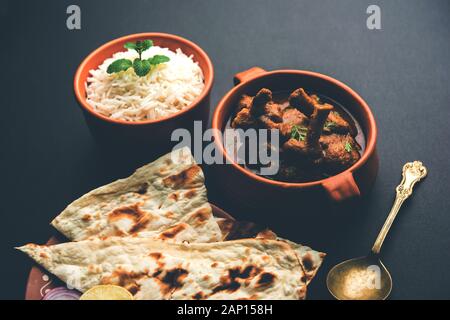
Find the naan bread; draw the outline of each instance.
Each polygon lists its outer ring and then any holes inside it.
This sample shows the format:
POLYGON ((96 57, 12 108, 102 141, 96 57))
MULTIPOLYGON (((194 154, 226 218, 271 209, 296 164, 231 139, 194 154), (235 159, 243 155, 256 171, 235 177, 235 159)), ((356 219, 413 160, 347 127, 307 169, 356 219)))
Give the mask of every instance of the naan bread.
POLYGON ((286 242, 288 244, 295 250, 304 271, 306 283, 309 284, 316 274, 323 261, 326 254, 321 252, 316 251, 310 248, 279 237, 272 231, 268 229, 251 222, 239 221, 223 218, 215 218, 222 231, 224 241, 229 240, 233 240, 245 238, 253 238, 271 240, 278 240, 286 242))
POLYGON ((222 240, 221 231, 212 214, 212 209, 208 202, 203 173, 200 167, 196 164, 188 148, 181 148, 160 158, 154 162, 140 168, 132 175, 125 179, 121 179, 92 191, 73 202, 58 216, 52 221, 52 225, 71 240, 78 241, 93 238, 101 238, 113 236, 128 236, 152 238, 160 238, 174 242, 188 241, 195 242, 213 242, 222 240))
POLYGON ((105 240, 95 239, 44 246, 29 244, 18 249, 23 251, 49 271, 71 286, 83 292, 95 285, 104 284, 113 284, 125 287, 138 299, 305 299, 307 279, 299 257, 289 244, 283 241, 260 239, 248 239, 202 244, 195 243, 187 244, 176 244, 142 238, 129 238, 113 237, 105 240))
POLYGON ((277 238, 278 240, 286 243, 291 246, 291 247, 299 258, 301 264, 305 275, 306 284, 309 284, 315 276, 323 261, 326 255, 325 253, 316 251, 307 246, 304 246, 282 238, 277 238))

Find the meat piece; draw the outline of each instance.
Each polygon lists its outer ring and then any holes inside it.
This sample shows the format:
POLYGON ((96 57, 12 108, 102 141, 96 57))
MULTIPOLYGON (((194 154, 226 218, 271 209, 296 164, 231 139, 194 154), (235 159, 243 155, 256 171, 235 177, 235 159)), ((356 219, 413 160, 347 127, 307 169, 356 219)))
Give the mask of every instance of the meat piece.
POLYGON ((268 116, 270 118, 274 121, 280 123, 278 122, 282 122, 282 116, 281 107, 280 105, 276 103, 271 101, 265 105, 264 111, 264 115, 268 116))
POLYGON ((329 115, 325 124, 324 128, 324 132, 329 134, 330 133, 338 133, 343 134, 350 133, 354 136, 353 130, 350 125, 338 112, 334 111, 332 111, 329 115))
POLYGON ((263 88, 253 98, 247 95, 243 95, 239 102, 238 107, 240 110, 233 120, 231 126, 234 128, 247 128, 254 127, 259 122, 264 128, 271 129, 278 129, 279 125, 282 121, 282 111, 280 105, 272 101, 272 93, 269 89, 263 88))
POLYGON ((252 100, 254 99, 250 96, 244 94, 241 98, 238 104, 238 110, 242 110, 242 109, 246 108, 250 110, 252 105, 252 100))
POLYGON ((282 124, 279 125, 279 128, 281 136, 285 138, 290 138, 293 126, 307 127, 309 122, 309 119, 302 113, 296 109, 294 108, 286 108, 283 111, 282 119, 283 118, 282 124))
POLYGON ((261 123, 264 128, 269 129, 279 129, 281 124, 282 123, 276 122, 270 117, 266 115, 263 115, 258 118, 259 123, 261 123))
POLYGON ((320 139, 320 143, 322 147, 323 151, 323 165, 331 172, 338 172, 348 168, 349 167, 358 160, 360 159, 360 152, 359 154, 360 147, 358 144, 350 134, 345 135, 335 134, 329 135, 323 135, 320 139))
POLYGON ((311 116, 309 124, 308 131, 306 138, 307 143, 311 149, 312 148, 321 149, 319 142, 320 137, 322 133, 325 122, 329 114, 333 108, 333 106, 326 104, 315 104, 313 112, 311 116))
POLYGON ((308 121, 308 118, 302 113, 296 109, 294 108, 286 108, 283 113, 282 117, 283 123, 285 123, 293 125, 307 125, 308 121))
POLYGON ((318 158, 323 154, 321 148, 311 148, 305 140, 299 140, 291 138, 283 144, 283 149, 290 158, 294 158, 298 161, 304 161, 311 162, 318 158))
POLYGON ((310 117, 314 111, 316 106, 321 106, 319 105, 330 107, 333 109, 333 106, 327 103, 321 103, 317 95, 313 95, 309 96, 303 88, 299 88, 291 93, 289 100, 289 104, 303 113, 307 116, 310 117))
POLYGON ((299 127, 303 128, 307 128, 303 126, 299 126, 287 123, 281 123, 280 125, 279 123, 280 137, 287 140, 290 139, 293 134, 294 128, 294 127, 299 128, 299 127))
POLYGON ((311 98, 320 103, 320 98, 315 94, 310 95, 311 98))
POLYGON ((266 104, 272 101, 272 93, 269 89, 263 88, 256 95, 253 99, 252 104, 252 112, 255 116, 259 116, 266 113, 265 108, 266 104))
POLYGON ((283 144, 283 149, 287 152, 293 153, 306 157, 309 155, 309 151, 305 140, 299 140, 292 138, 291 137, 288 141, 283 144))
MULTIPOLYGON (((291 93, 289 100, 290 105, 296 108, 308 116, 311 116, 314 110, 314 106, 319 105, 325 105, 332 106, 327 103, 321 103, 319 98, 317 95, 313 95, 309 96, 302 87, 291 93)), ((325 133, 339 133, 343 134, 350 133, 354 134, 352 129, 349 123, 336 111, 329 112, 329 114, 327 119, 325 123, 324 130, 325 133)))
POLYGON ((256 119, 252 116, 251 111, 253 97, 247 95, 243 95, 240 100, 238 104, 238 112, 232 122, 231 125, 232 128, 239 128, 246 129, 252 127, 256 125, 256 119))
POLYGON ((256 121, 250 112, 250 109, 246 108, 242 108, 237 114, 233 120, 231 124, 232 129, 233 128, 240 128, 245 129, 253 127, 256 125, 256 121))
POLYGON ((272 100, 272 93, 269 89, 263 88, 256 95, 252 101, 251 113, 257 117, 264 115, 268 117, 273 121, 278 123, 282 121, 282 117, 281 106, 272 100))
POLYGON ((294 134, 288 141, 283 144, 283 148, 289 153, 293 153, 298 156, 313 159, 319 159, 322 155, 322 147, 319 141, 324 125, 329 113, 333 107, 328 104, 320 105, 322 104, 315 104, 313 113, 312 113, 306 133, 304 136, 297 132, 298 138, 294 134))
POLYGON ((307 94, 303 88, 299 88, 292 92, 290 96, 289 97, 289 104, 294 107, 296 108, 307 116, 309 117, 313 112, 314 110, 314 106, 319 103, 318 102, 307 94))

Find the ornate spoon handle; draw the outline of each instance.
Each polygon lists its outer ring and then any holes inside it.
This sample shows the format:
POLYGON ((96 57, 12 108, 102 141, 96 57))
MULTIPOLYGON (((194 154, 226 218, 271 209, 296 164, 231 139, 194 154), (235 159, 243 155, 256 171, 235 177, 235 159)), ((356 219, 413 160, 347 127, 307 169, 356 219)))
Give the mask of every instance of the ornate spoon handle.
POLYGON ((427 170, 425 166, 419 161, 416 161, 407 163, 403 166, 402 179, 401 183, 397 186, 396 191, 396 197, 393 206, 373 246, 372 251, 375 254, 379 254, 382 245, 385 239, 387 234, 391 227, 404 201, 412 194, 414 185, 422 179, 427 175, 427 170))

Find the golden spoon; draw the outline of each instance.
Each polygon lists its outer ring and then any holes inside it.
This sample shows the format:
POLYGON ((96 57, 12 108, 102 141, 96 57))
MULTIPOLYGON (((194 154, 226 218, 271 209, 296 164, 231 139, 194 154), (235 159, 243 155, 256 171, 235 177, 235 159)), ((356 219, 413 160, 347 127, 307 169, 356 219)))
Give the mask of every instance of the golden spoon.
POLYGON ((379 258, 380 249, 393 222, 403 203, 413 193, 413 186, 427 175, 427 170, 420 161, 408 162, 403 166, 402 179, 401 183, 396 187, 396 197, 392 208, 374 244, 370 254, 365 257, 356 258, 345 261, 333 267, 328 274, 327 279, 327 286, 329 291, 336 299, 343 300, 385 300, 389 295, 392 288, 392 278, 388 271, 379 258))

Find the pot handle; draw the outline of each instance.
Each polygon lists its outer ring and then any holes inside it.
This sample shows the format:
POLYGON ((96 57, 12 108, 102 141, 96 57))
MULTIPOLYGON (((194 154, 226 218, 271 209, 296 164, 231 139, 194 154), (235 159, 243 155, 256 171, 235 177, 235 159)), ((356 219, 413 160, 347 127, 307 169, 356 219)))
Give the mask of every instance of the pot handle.
POLYGON ((352 172, 345 172, 323 182, 322 185, 327 192, 330 197, 333 201, 340 202, 353 197, 359 197, 361 194, 360 190, 353 176, 352 172))
POLYGON ((249 69, 236 74, 235 75, 233 79, 234 85, 237 85, 243 82, 250 80, 250 79, 255 77, 260 74, 264 73, 268 72, 267 71, 259 67, 253 67, 249 69))

